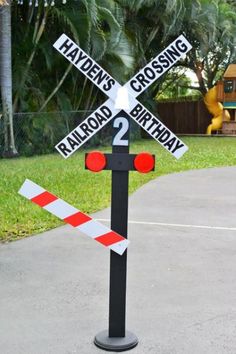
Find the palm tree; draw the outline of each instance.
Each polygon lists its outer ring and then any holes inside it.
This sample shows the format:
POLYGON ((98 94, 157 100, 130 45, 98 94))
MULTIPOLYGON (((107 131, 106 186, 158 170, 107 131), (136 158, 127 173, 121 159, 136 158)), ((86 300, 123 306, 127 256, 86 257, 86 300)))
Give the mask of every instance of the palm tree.
MULTIPOLYGON (((12 58, 11 27, 11 0, 8 1, 4 0, 0 0, 0 81, 2 105, 4 128, 4 140, 3 157, 12 157, 19 156, 15 145, 13 122, 13 116, 12 87, 12 58)), ((42 19, 39 19, 40 15, 38 15, 35 27, 36 31, 34 34, 35 36, 35 41, 34 46, 23 73, 19 87, 14 100, 14 106, 16 107, 19 97, 19 93, 26 79, 27 74, 35 54, 37 46, 43 32, 49 8, 44 11, 42 19)), ((33 9, 39 5, 38 0, 33 3, 29 0, 29 5, 33 9)), ((49 3, 45 0, 41 3, 41 7, 47 7, 49 3)), ((53 5, 55 1, 51 0, 50 4, 53 5)), ((62 0, 63 5, 67 0, 62 0)), ((23 0, 18 3, 23 5, 23 0)), ((32 16, 32 10, 29 16, 32 16)))
POLYGON ((132 46, 128 37, 124 31, 123 11, 119 5, 108 0, 97 0, 92 2, 88 0, 83 0, 76 2, 72 2, 65 6, 51 6, 49 2, 47 7, 40 6, 30 11, 26 4, 20 8, 14 7, 14 18, 13 25, 17 22, 17 18, 21 17, 21 27, 14 34, 14 53, 21 59, 14 63, 15 91, 13 107, 15 111, 27 107, 32 96, 32 82, 37 88, 37 95, 36 99, 38 108, 34 103, 34 109, 41 111, 48 107, 59 106, 63 110, 63 101, 66 102, 66 108, 76 109, 91 109, 98 92, 88 80, 81 82, 81 75, 52 49, 52 44, 63 31, 76 41, 81 47, 110 72, 123 80, 133 68, 132 46), (47 80, 37 80, 45 75, 47 76, 47 80))
MULTIPOLYGON (((11 5, 12 14, 13 70, 13 95, 14 99, 13 106, 13 112, 39 111, 72 110, 84 109, 90 110, 104 98, 89 80, 84 79, 81 74, 54 51, 52 44, 63 31, 72 38, 88 53, 112 74, 124 82, 133 67, 132 43, 124 31, 124 15, 123 10, 115 1, 105 0, 94 0, 68 1, 64 6, 65 0, 32 0, 12 0, 11 5)), ((56 139, 55 133, 60 130, 55 128, 57 123, 55 119, 52 124, 53 128, 50 133, 43 114, 36 119, 31 115, 28 119, 23 121, 19 128, 18 145, 21 140, 34 146, 32 139, 33 134, 39 126, 41 130, 45 129, 40 136, 50 134, 50 142, 56 139)), ((61 131, 69 129, 69 125, 73 125, 79 117, 72 116, 69 120, 67 114, 62 114, 64 120, 59 122, 62 127, 61 131)))
MULTIPOLYGON (((229 62, 235 61, 236 47, 236 6, 235 1, 229 0, 214 0, 210 1, 202 0, 170 0, 166 1, 158 0, 142 0, 138 1, 130 0, 117 0, 127 11, 126 27, 135 40, 137 50, 137 65, 142 66, 144 62, 150 60, 154 54, 164 47, 174 38, 180 33, 184 33, 193 47, 187 56, 185 61, 178 64, 193 71, 196 75, 199 84, 197 88, 203 95, 213 86, 219 75, 227 66, 229 62)), ((155 96, 159 84, 152 86, 152 96, 155 96)))
MULTIPOLYGON (((49 8, 44 11, 42 19, 40 19, 40 14, 38 14, 35 26, 35 34, 34 32, 35 42, 31 53, 22 76, 20 84, 14 100, 14 106, 12 100, 12 62, 11 23, 11 16, 12 8, 11 0, 0 0, 0 82, 2 105, 2 114, 0 117, 3 116, 4 138, 3 157, 13 157, 18 156, 18 153, 15 144, 13 121, 13 113, 15 110, 19 98, 19 94, 26 79, 27 74, 35 54, 37 46, 43 32, 49 8)), ((37 0, 32 3, 32 0, 27 1, 32 9, 37 8, 41 4, 40 8, 49 6, 46 0, 38 2, 37 0)), ((66 4, 66 0, 62 0, 62 4, 66 4)), ((51 0, 50 5, 54 4, 54 0, 51 0)), ((23 1, 17 2, 22 6, 23 1)), ((32 17, 32 10, 28 16, 32 17)))
POLYGON ((13 157, 18 155, 15 145, 13 125, 12 95, 12 77, 11 54, 11 9, 9 5, 4 0, 0 0, 0 34, 0 81, 2 102, 2 106, 4 125, 4 146, 3 155, 6 157, 13 157))

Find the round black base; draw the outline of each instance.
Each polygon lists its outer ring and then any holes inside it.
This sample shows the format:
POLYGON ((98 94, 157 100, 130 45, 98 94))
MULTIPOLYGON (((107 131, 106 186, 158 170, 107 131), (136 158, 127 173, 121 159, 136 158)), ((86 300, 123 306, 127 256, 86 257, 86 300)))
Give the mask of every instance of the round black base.
POLYGON ((135 334, 131 333, 133 332, 126 331, 126 336, 124 337, 109 337, 108 334, 108 330, 105 330, 100 332, 95 336, 94 343, 96 346, 104 350, 118 352, 129 350, 135 347, 138 343, 138 339, 135 334))

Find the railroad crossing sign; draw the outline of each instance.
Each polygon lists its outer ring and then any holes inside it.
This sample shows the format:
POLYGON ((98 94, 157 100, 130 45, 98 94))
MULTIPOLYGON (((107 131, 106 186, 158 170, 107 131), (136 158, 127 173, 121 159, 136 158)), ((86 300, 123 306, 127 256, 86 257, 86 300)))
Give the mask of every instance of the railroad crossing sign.
MULTIPOLYGON (((154 167, 154 156, 145 154, 133 155, 129 154, 129 121, 131 117, 158 142, 178 160, 189 148, 177 137, 156 117, 143 106, 136 98, 140 94, 188 52, 193 47, 182 34, 123 86, 116 81, 75 43, 63 33, 58 40, 54 43, 54 47, 68 60, 107 95, 109 99, 57 144, 56 148, 63 157, 67 158, 110 121, 113 119, 113 133, 112 154, 104 155, 98 152, 86 155, 85 163, 87 168, 95 172, 105 169, 112 169, 112 175, 111 228, 127 238, 128 202, 128 171, 134 169, 144 172, 150 172, 154 167)), ((110 257, 110 287, 109 310, 109 325, 108 330, 101 331, 95 336, 94 343, 102 349, 114 351, 123 351, 135 347, 138 343, 138 339, 134 333, 125 330, 127 253, 126 252, 120 257, 112 251, 110 257)))
POLYGON ((178 159, 188 150, 188 147, 178 138, 157 118, 142 105, 136 98, 141 93, 169 69, 193 47, 191 45, 182 34, 123 86, 123 87, 103 69, 77 45, 66 35, 62 34, 53 46, 68 60, 107 95, 110 98, 62 140, 55 147, 63 157, 67 158, 110 121, 118 113, 117 108, 124 109, 127 114, 133 119, 169 152, 178 159), (117 107, 116 102, 120 100, 120 96, 126 96, 125 105, 117 107))
POLYGON ((111 230, 31 181, 26 180, 19 191, 19 193, 102 244, 111 249, 110 262, 110 288, 109 311, 109 329, 101 332, 95 336, 94 343, 102 349, 114 351, 124 351, 134 347, 139 343, 136 335, 126 330, 125 325, 126 299, 127 247, 129 242, 127 238, 128 203, 128 176, 130 169, 145 173, 154 170, 155 160, 153 154, 143 153, 137 155, 129 154, 129 137, 130 117, 135 121, 178 160, 189 148, 165 126, 162 122, 144 107, 136 98, 141 93, 169 69, 193 47, 182 34, 123 86, 115 80, 66 35, 62 34, 54 44, 55 48, 84 74, 110 98, 57 144, 56 148, 63 157, 67 158, 79 148, 110 121, 113 119, 113 133, 112 154, 104 154, 97 152, 87 154, 85 160, 86 168, 96 173, 103 169, 112 170, 111 230))

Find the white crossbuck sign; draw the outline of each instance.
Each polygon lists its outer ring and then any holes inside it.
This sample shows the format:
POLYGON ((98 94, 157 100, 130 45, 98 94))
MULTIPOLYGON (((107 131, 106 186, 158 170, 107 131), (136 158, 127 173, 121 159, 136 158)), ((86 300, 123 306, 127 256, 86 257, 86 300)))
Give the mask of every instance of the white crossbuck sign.
POLYGON ((157 118, 142 105, 136 98, 141 93, 175 64, 179 60, 185 56, 192 47, 183 35, 181 35, 159 54, 122 87, 119 83, 115 80, 65 34, 62 34, 58 40, 53 45, 57 50, 84 74, 110 98, 81 123, 61 141, 55 147, 63 157, 67 158, 102 128, 122 109, 146 131, 168 151, 178 160, 189 148, 177 137, 157 118), (120 97, 125 97, 123 104, 119 105, 120 97))

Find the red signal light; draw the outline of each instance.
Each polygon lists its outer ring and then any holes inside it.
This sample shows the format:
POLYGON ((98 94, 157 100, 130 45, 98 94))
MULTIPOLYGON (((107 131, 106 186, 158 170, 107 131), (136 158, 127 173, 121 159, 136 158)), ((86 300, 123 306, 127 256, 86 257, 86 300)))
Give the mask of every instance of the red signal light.
POLYGON ((136 170, 142 173, 147 173, 153 170, 155 165, 155 160, 153 156, 149 153, 144 152, 137 155, 134 160, 134 166, 136 170))
POLYGON ((102 170, 103 170, 106 165, 106 158, 104 154, 98 151, 94 151, 92 152, 91 152, 86 155, 85 164, 87 168, 93 172, 98 172, 102 170))

